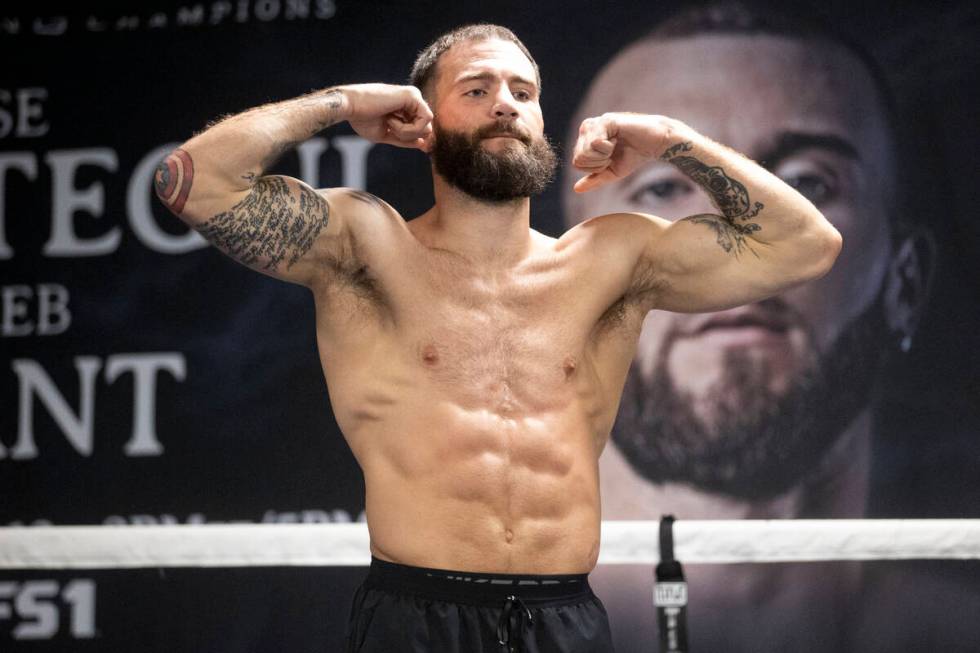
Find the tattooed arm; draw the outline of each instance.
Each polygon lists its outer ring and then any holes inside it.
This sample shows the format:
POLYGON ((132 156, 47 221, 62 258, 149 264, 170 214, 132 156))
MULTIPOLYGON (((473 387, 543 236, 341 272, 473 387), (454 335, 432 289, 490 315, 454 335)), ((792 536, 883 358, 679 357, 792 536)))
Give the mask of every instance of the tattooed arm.
POLYGON ((282 153, 333 124, 347 120, 359 134, 371 140, 406 147, 424 148, 432 115, 417 89, 413 87, 366 84, 328 89, 283 102, 262 106, 218 122, 168 155, 158 168, 154 178, 155 191, 165 206, 225 253, 241 263, 279 279, 310 285, 345 252, 351 252, 357 221, 350 214, 381 208, 381 202, 363 201, 368 194, 341 190, 318 192, 295 178, 263 174, 282 153))
POLYGON ((635 283, 656 284, 656 292, 649 293, 652 308, 686 312, 708 312, 755 301, 827 273, 841 247, 841 236, 809 201, 775 176, 743 156, 703 136, 681 122, 660 116, 614 113, 584 120, 572 163, 587 174, 574 185, 577 192, 586 192, 629 174, 656 157, 673 165, 703 188, 718 211, 688 217, 673 223, 653 216, 621 215, 616 230, 636 253, 635 283))

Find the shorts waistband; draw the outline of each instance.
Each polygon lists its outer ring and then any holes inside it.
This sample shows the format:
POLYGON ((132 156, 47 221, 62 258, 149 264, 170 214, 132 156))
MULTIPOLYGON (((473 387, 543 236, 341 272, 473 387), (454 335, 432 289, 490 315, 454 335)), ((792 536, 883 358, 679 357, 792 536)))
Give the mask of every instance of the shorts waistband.
POLYGON ((510 597, 517 597, 531 606, 544 604, 555 605, 585 601, 593 595, 587 574, 535 575, 469 572, 408 566, 382 560, 372 556, 369 573, 365 583, 366 587, 385 590, 407 592, 439 600, 495 606, 499 606, 510 597))

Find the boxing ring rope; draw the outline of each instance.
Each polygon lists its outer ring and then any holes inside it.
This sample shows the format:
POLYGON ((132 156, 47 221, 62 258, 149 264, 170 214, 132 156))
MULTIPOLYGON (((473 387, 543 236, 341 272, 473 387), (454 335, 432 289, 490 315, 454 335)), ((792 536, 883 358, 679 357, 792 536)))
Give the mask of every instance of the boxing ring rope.
MULTIPOLYGON (((49 526, 0 528, 0 569, 103 569, 177 567, 323 566, 365 566, 370 560, 368 531, 365 523, 339 524, 292 524, 116 526, 49 526)), ((934 519, 926 520, 744 520, 676 521, 674 529, 676 559, 686 563, 736 563, 932 559, 980 559, 980 519, 934 519)), ((655 564, 659 561, 658 538, 659 521, 608 521, 602 523, 602 541, 599 564, 655 564)))

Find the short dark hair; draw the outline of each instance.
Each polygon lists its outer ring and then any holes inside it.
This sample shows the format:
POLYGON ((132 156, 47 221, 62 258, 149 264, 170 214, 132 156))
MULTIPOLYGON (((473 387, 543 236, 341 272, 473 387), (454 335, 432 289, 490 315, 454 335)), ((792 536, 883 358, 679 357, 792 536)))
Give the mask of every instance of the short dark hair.
POLYGON ((412 67, 409 79, 410 84, 415 86, 427 96, 427 88, 436 77, 438 72, 437 65, 441 56, 452 47, 458 43, 474 40, 500 39, 514 43, 528 59, 531 63, 535 72, 536 82, 540 89, 541 83, 540 72, 537 64, 526 47, 510 29, 498 25, 482 23, 463 26, 442 35, 435 40, 419 53, 412 67))

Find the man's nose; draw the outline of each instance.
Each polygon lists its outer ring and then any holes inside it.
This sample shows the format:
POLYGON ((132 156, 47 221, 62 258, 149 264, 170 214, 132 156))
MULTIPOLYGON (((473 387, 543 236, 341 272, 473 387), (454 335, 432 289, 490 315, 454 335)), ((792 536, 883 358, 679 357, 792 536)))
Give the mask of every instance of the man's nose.
POLYGON ((493 106, 493 112, 495 117, 500 118, 508 117, 512 118, 516 118, 518 114, 515 100, 508 90, 502 88, 497 94, 495 99, 496 101, 493 106))

